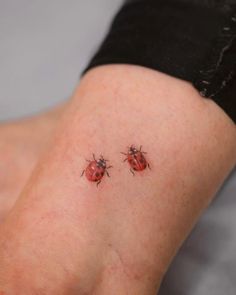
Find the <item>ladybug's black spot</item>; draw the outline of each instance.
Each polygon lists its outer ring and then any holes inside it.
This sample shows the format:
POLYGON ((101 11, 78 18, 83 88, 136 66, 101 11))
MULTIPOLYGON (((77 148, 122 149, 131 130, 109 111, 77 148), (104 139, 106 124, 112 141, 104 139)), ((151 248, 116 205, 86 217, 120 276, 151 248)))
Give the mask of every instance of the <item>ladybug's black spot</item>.
POLYGON ((104 172, 101 172, 102 177, 104 174, 104 172))
POLYGON ((137 171, 137 168, 135 167, 133 167, 133 170, 137 171))
POLYGON ((145 162, 143 158, 141 158, 140 161, 140 163, 144 164, 143 163, 145 162))
POLYGON ((100 176, 100 173, 96 172, 95 175, 97 178, 100 176))

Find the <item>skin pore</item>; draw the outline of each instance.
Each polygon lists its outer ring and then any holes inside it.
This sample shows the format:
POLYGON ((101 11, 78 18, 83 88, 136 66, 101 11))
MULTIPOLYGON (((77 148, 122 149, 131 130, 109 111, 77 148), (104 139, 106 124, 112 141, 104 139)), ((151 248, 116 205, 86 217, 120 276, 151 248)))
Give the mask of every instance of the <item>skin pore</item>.
POLYGON ((13 208, 0 228, 0 289, 7 295, 57 294, 132 295, 146 295, 156 294, 162 279, 173 257, 197 220, 236 163, 236 129, 234 124, 220 108, 211 100, 203 99, 189 83, 171 77, 142 67, 123 65, 110 65, 96 68, 88 72, 81 81, 57 126, 54 136, 13 208), (111 177, 104 177, 98 187, 81 175, 85 162, 93 153, 104 156, 112 162, 111 177), (151 168, 132 175, 120 152, 126 147, 132 144, 145 147, 146 156, 151 168))

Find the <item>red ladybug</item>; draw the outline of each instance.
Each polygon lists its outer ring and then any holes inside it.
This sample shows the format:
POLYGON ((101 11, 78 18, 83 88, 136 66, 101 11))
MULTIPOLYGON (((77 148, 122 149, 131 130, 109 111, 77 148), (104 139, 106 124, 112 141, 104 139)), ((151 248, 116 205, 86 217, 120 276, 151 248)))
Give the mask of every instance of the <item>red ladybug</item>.
POLYGON ((85 170, 82 171, 81 178, 85 172, 86 177, 89 181, 96 182, 97 182, 97 186, 99 185, 105 173, 106 173, 109 178, 110 176, 107 170, 113 166, 107 166, 106 162, 108 161, 103 158, 103 156, 99 156, 101 157, 97 160, 96 159, 94 153, 93 156, 93 160, 87 160, 89 163, 85 170))
POLYGON ((145 152, 142 151, 142 146, 140 146, 139 150, 134 147, 134 145, 131 145, 128 149, 128 153, 121 153, 127 156, 124 160, 124 161, 128 161, 131 167, 130 170, 133 175, 135 175, 134 171, 141 171, 147 168, 147 166, 150 170, 150 166, 149 164, 144 156, 145 152))

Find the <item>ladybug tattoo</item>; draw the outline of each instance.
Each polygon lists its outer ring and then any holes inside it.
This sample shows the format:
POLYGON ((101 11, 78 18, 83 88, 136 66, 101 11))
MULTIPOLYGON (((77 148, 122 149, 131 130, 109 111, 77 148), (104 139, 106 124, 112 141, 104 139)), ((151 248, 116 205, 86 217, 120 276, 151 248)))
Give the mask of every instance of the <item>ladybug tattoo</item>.
POLYGON ((142 151, 142 146, 140 146, 139 151, 134 145, 130 145, 132 146, 128 147, 128 153, 122 153, 127 157, 123 160, 128 162, 130 165, 130 170, 133 175, 135 175, 134 171, 140 171, 144 170, 148 167, 150 169, 151 169, 149 164, 146 159, 144 155, 147 152, 142 151))
POLYGON ((107 169, 111 168, 113 166, 107 166, 107 163, 105 163, 109 160, 105 160, 102 155, 98 160, 96 159, 94 153, 93 155, 93 160, 85 160, 89 162, 89 163, 85 170, 82 171, 81 177, 85 174, 86 178, 90 181, 95 182, 97 182, 97 186, 99 185, 105 173, 109 178, 110 176, 108 172, 107 169))

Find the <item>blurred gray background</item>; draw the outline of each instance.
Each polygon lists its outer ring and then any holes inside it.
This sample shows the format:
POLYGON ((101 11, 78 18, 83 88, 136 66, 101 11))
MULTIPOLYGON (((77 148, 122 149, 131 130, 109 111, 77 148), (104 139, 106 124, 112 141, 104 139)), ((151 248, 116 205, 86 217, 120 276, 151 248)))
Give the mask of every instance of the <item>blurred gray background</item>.
POLYGON ((122 2, 122 0, 0 0, 0 120, 12 118, 33 113, 50 106, 69 97, 72 91, 79 79, 79 75, 105 34, 105 32, 114 14, 122 2))
MULTIPOLYGON (((121 0, 14 0, 0 0, 0 120, 2 121, 32 114, 54 105, 70 96, 72 91, 79 79, 79 75, 96 49, 106 32, 113 16, 123 1, 121 0)), ((234 171, 211 205, 202 217, 175 259, 162 285, 160 295, 236 295, 236 171, 234 171)))

